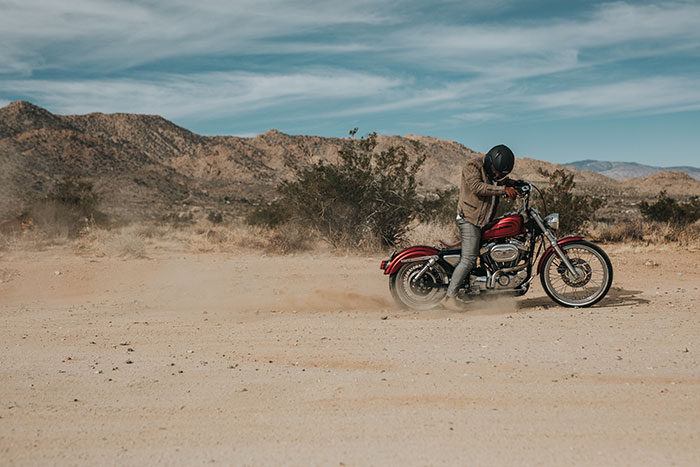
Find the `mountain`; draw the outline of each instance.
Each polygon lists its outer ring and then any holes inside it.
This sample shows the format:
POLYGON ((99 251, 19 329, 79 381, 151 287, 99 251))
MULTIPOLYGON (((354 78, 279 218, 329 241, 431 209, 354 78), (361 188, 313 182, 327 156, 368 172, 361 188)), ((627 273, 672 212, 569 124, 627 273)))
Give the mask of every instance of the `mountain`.
MULTIPOLYGON (((292 166, 320 160, 331 161, 337 159, 338 148, 359 143, 354 138, 325 138, 316 136, 290 135, 271 130, 251 138, 228 136, 204 136, 196 134, 157 115, 115 114, 57 115, 28 102, 18 101, 0 109, 0 221, 19 215, 32 198, 44 196, 62 178, 69 175, 91 180, 102 200, 101 208, 108 214, 121 219, 144 218, 160 218, 190 209, 218 209, 236 213, 244 204, 274 198, 276 185, 293 174, 292 166)), ((464 161, 477 153, 457 142, 410 134, 405 136, 378 136, 378 151, 393 145, 403 145, 412 158, 424 153, 427 157, 419 176, 423 192, 457 186, 464 161)), ((545 179, 537 171, 563 169, 575 174, 578 189, 593 190, 600 195, 615 196, 635 194, 647 185, 620 182, 595 172, 518 156, 513 176, 541 183, 545 179)), ((700 194, 700 182, 691 179, 696 185, 684 180, 684 194, 700 194)), ((672 185, 677 176, 672 173, 663 182, 672 185)))
POLYGON ((700 168, 688 166, 666 167, 665 168, 647 165, 631 162, 612 162, 592 160, 584 160, 565 164, 565 165, 582 170, 592 171, 617 180, 628 178, 641 178, 664 171, 683 172, 696 180, 700 180, 700 168))

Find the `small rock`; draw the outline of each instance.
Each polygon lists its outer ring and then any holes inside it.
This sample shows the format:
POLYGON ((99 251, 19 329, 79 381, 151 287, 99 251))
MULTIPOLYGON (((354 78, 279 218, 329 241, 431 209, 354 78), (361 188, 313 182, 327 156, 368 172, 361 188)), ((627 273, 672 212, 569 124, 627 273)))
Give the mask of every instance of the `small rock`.
POLYGON ((57 270, 55 272, 56 277, 57 276, 58 276, 62 274, 61 271, 57 270))
POLYGON ((187 353, 194 353, 194 351, 192 350, 187 350, 187 353))
POLYGON ((130 347, 126 350, 129 352, 134 352, 134 349, 130 347))
POLYGON ((128 364, 132 364, 133 362, 132 360, 128 360, 124 363, 128 364))
POLYGON ((125 341, 121 341, 120 344, 122 346, 130 345, 129 344, 128 342, 124 340, 125 341))

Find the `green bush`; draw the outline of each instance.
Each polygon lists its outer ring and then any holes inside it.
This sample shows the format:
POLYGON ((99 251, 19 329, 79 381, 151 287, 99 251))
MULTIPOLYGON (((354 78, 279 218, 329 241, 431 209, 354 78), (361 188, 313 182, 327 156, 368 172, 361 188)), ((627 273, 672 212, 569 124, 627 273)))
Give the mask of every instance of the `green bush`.
POLYGON ((645 201, 640 202, 640 211, 645 220, 659 222, 669 222, 683 225, 693 223, 700 218, 700 200, 695 199, 688 202, 680 202, 668 196, 665 191, 661 191, 657 199, 654 203, 650 204, 645 201))
MULTIPOLYGON (((333 246, 357 247, 378 242, 392 247, 403 239, 412 220, 418 215, 420 203, 418 198, 416 175, 425 160, 424 154, 411 163, 406 147, 393 146, 379 152, 375 151, 377 144, 377 133, 372 133, 365 137, 350 140, 338 151, 339 161, 331 163, 319 161, 307 166, 294 167, 294 179, 277 185, 280 200, 254 211, 248 216, 248 220, 272 225, 289 221, 300 222, 313 228, 333 246)), ((354 137, 356 129, 349 133, 354 137)))
POLYGON ((595 212, 606 203, 603 199, 590 196, 572 194, 575 186, 574 174, 562 169, 557 169, 551 172, 544 169, 538 169, 539 173, 548 179, 548 185, 542 192, 542 201, 547 210, 546 214, 558 212, 560 217, 559 231, 566 234, 581 232, 592 219, 595 212))

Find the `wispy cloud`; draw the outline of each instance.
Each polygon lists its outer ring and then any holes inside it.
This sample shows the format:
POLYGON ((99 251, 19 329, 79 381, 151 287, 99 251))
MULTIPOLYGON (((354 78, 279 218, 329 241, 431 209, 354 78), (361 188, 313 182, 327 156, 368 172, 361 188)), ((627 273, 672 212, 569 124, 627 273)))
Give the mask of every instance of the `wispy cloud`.
POLYGON ((630 58, 630 53, 662 54, 667 50, 677 48, 679 41, 692 48, 700 48, 700 5, 695 2, 670 2, 653 5, 635 5, 620 2, 601 5, 589 15, 579 18, 543 18, 525 23, 521 21, 468 24, 459 26, 429 25, 397 31, 391 39, 403 60, 418 61, 445 69, 472 72, 501 77, 510 80, 559 72, 604 60, 630 58), (594 48, 597 52, 582 60, 581 53, 594 48), (636 44, 632 50, 624 45, 636 44))
POLYGON ((527 102, 537 109, 543 109, 554 110, 562 114, 573 116, 596 114, 605 114, 626 112, 643 113, 661 113, 677 111, 696 110, 700 109, 700 89, 697 84, 700 78, 651 77, 643 79, 631 80, 609 84, 585 87, 563 91, 539 94, 525 98, 527 102))
POLYGON ((572 115, 624 112, 665 112, 697 107, 693 84, 697 67, 679 77, 661 68, 647 71, 642 79, 632 80, 623 73, 606 73, 601 71, 634 58, 657 57, 661 59, 680 54, 700 55, 700 4, 695 1, 666 1, 642 4, 630 2, 602 3, 569 15, 528 17, 483 15, 493 9, 506 12, 522 7, 521 2, 476 0, 443 2, 434 6, 460 15, 424 18, 426 3, 418 0, 373 1, 369 0, 200 0, 141 0, 0 0, 0 95, 25 96, 64 114, 90 111, 159 113, 170 118, 227 117, 274 108, 295 118, 295 109, 314 104, 328 118, 415 111, 412 121, 418 120, 420 112, 441 110, 461 121, 485 121, 513 114, 533 112, 572 115), (173 68, 162 68, 165 60, 173 68))
POLYGON ((11 80, 0 82, 0 92, 35 96, 51 108, 61 109, 61 113, 112 112, 158 113, 169 118, 191 118, 204 115, 208 118, 239 115, 273 106, 288 105, 301 102, 312 102, 319 103, 329 99, 353 99, 379 96, 400 85, 399 81, 372 75, 340 70, 330 70, 311 73, 283 74, 260 74, 233 72, 229 73, 221 72, 193 75, 160 77, 156 80, 102 79, 73 81, 11 80))
POLYGON ((391 21, 390 17, 385 17, 368 1, 356 1, 352 4, 338 0, 315 0, 305 1, 283 0, 239 0, 232 2, 218 0, 151 2, 136 3, 125 0, 73 0, 69 2, 57 2, 50 0, 5 1, 0 19, 0 42, 11 51, 6 57, 0 56, 0 70, 6 70, 10 58, 24 57, 26 69, 49 68, 67 68, 79 63, 90 68, 107 64, 112 71, 167 58, 203 55, 264 53, 333 52, 365 49, 346 40, 336 43, 297 40, 306 34, 325 31, 338 25, 361 24, 377 24, 391 21), (37 55, 42 57, 41 63, 28 59, 37 55))

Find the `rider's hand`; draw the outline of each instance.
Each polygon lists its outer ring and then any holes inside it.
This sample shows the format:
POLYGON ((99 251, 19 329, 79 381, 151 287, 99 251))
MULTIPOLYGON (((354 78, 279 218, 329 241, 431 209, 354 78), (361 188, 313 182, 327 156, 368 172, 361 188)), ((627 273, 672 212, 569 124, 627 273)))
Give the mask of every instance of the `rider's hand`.
POLYGON ((505 190, 506 197, 507 195, 510 200, 514 200, 518 197, 518 193, 519 194, 517 190, 511 187, 506 187, 505 190))

